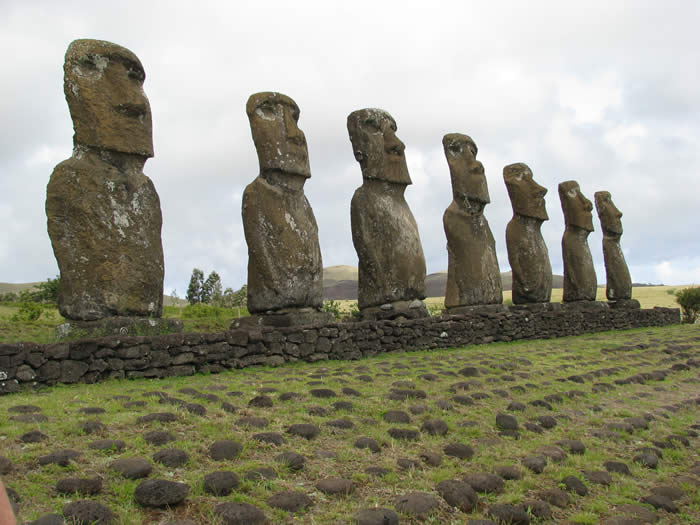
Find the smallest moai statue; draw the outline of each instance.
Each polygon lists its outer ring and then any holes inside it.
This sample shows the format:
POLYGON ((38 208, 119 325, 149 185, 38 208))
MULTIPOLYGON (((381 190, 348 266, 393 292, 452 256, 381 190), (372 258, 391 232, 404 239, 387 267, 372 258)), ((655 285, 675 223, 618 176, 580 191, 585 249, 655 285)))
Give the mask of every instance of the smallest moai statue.
POLYGON ((562 250, 564 271, 563 302, 595 301, 597 289, 597 280, 592 258, 587 239, 590 233, 594 230, 592 220, 592 203, 581 193, 579 185, 576 181, 566 181, 559 184, 558 189, 565 221, 565 230, 562 240, 562 250))
POLYGON ((632 300, 632 282, 629 270, 621 248, 620 242, 623 231, 621 220, 622 214, 612 201, 610 193, 606 191, 599 191, 594 194, 595 206, 600 220, 603 236, 602 244, 606 274, 606 296, 611 306, 639 307, 638 301, 632 300))
POLYGON ((460 308, 484 307, 486 304, 495 309, 502 309, 502 286, 494 239, 487 220, 484 215, 484 208, 490 201, 487 183, 482 163, 476 159, 478 149, 475 143, 469 136, 457 133, 453 133, 443 136, 443 145, 450 171, 453 194, 453 200, 445 212, 442 220, 447 240, 448 260, 448 270, 445 301, 445 306, 449 313, 457 313, 460 308))
POLYGON ((512 300, 515 305, 527 304, 550 303, 552 288, 552 271, 547 247, 541 232, 542 223, 548 219, 544 197, 548 190, 534 181, 532 171, 525 163, 516 163, 505 166, 503 170, 504 179, 513 210, 513 216, 506 229, 506 242, 509 262, 512 272, 512 300))

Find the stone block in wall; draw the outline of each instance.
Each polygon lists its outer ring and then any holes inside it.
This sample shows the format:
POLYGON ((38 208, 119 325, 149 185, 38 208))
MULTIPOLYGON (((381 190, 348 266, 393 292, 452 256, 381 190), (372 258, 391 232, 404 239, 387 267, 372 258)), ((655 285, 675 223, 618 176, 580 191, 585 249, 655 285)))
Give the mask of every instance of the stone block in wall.
MULTIPOLYGON (((304 342, 306 342, 312 344, 316 343, 319 337, 319 332, 315 329, 307 329, 309 330, 304 330, 303 334, 304 336, 304 342)), ((326 337, 328 336, 323 336, 326 337)))
POLYGON ((93 371, 101 372, 106 371, 109 365, 105 360, 101 359, 94 359, 89 363, 89 367, 88 370, 92 372, 93 371))
POLYGON ((237 346, 247 346, 249 339, 249 335, 247 331, 241 330, 236 330, 232 331, 226 332, 226 340, 230 345, 237 346))
POLYGON ((329 359, 329 355, 325 353, 313 353, 308 357, 308 361, 311 362, 315 362, 329 359))
POLYGON ((180 333, 173 333, 151 338, 151 349, 153 350, 164 351, 169 349, 169 348, 182 346, 184 343, 184 334, 180 333))
POLYGON ((100 347, 96 353, 94 354, 94 358, 99 359, 103 359, 111 357, 114 357, 116 353, 114 349, 110 348, 100 347))
POLYGON ((300 356, 300 352, 299 347, 298 345, 293 343, 287 342, 284 347, 284 354, 288 356, 291 356, 297 358, 300 356))
POLYGON ((143 370, 149 367, 151 361, 145 357, 144 358, 132 359, 124 360, 123 365, 124 363, 124 370, 130 371, 137 370, 143 370))
POLYGON ((43 352, 30 352, 25 359, 26 363, 36 369, 45 363, 47 359, 43 352))
POLYGON ((266 344, 267 354, 270 355, 282 355, 283 353, 283 348, 282 343, 278 342, 271 342, 266 344))
POLYGON ((169 354, 164 350, 152 350, 150 353, 150 366, 152 367, 161 368, 169 366, 171 363, 171 359, 169 354))
POLYGON ((183 352, 174 356, 171 361, 171 364, 175 366, 193 363, 195 362, 195 354, 192 352, 183 352))
POLYGON ((97 352, 98 346, 96 341, 89 340, 87 341, 77 341, 68 344, 70 349, 69 354, 70 359, 75 360, 84 360, 92 355, 97 352))
POLYGON ((17 392, 21 389, 19 382, 15 379, 10 379, 6 380, 0 380, 0 395, 9 394, 17 392))
POLYGON ((265 343, 276 342, 281 342, 283 339, 281 332, 273 330, 267 330, 262 333, 262 338, 265 343))
POLYGON ((58 380, 61 376, 61 362, 59 361, 49 360, 37 370, 37 377, 40 381, 48 383, 52 383, 58 380))
POLYGON ((125 359, 132 359, 145 358, 148 354, 150 350, 148 346, 144 344, 123 348, 119 348, 115 351, 118 358, 125 359))
POLYGON ((19 354, 24 350, 20 343, 15 343, 13 344, 0 344, 0 356, 7 356, 19 354))
POLYGON ((331 343, 329 338, 325 337, 319 337, 315 345, 316 351, 318 353, 329 353, 331 349, 331 343))
POLYGON ((88 370, 88 365, 84 362, 72 360, 65 360, 61 362, 61 371, 59 381, 63 383, 77 383, 88 370))
POLYGON ((110 370, 116 371, 120 371, 124 369, 124 362, 122 359, 114 358, 109 358, 107 360, 110 370))
POLYGON ((192 365, 181 365, 179 366, 172 366, 164 370, 164 377, 175 376, 187 376, 195 374, 195 367, 192 365))
POLYGON ((216 361, 226 359, 232 356, 233 348, 229 343, 225 341, 221 341, 210 345, 209 348, 208 359, 211 361, 216 361))
POLYGON ((300 331, 296 331, 298 332, 292 332, 286 335, 286 341, 289 342, 297 344, 299 344, 305 342, 313 342, 311 341, 305 341, 304 333, 300 331))
POLYGON ((203 334, 197 333, 184 333, 183 336, 183 346, 195 346, 204 342, 203 334))
POLYGON ((34 380, 37 376, 37 375, 34 369, 28 365, 25 364, 18 367, 14 375, 17 380, 21 382, 30 382, 34 380))

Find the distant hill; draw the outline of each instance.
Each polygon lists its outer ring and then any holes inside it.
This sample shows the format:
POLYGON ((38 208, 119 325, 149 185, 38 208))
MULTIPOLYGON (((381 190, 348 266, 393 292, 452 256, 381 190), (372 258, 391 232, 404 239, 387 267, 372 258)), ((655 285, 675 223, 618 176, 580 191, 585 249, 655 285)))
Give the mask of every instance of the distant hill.
POLYGON ((0 294, 10 293, 11 292, 19 294, 21 291, 28 290, 32 289, 42 282, 33 282, 31 283, 0 283, 0 294))
MULTIPOLYGON (((357 268, 351 266, 343 265, 324 268, 324 277, 323 281, 324 295, 324 299, 331 299, 335 300, 346 299, 357 300, 357 278, 358 272, 357 268)), ((447 272, 439 272, 426 275, 426 293, 427 297, 444 297, 445 295, 447 272)), ((503 290, 512 290, 512 271, 501 273, 503 290)), ((553 275, 553 288, 563 288, 563 276, 559 275, 553 275)))

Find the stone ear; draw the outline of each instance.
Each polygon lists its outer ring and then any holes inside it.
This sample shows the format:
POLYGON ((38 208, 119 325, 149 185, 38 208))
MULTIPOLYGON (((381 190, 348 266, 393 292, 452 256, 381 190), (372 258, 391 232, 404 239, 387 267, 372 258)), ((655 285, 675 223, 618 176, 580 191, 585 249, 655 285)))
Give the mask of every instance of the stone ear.
POLYGON ((354 155, 355 159, 359 162, 361 162, 364 160, 364 156, 362 152, 358 150, 356 150, 354 151, 354 155))

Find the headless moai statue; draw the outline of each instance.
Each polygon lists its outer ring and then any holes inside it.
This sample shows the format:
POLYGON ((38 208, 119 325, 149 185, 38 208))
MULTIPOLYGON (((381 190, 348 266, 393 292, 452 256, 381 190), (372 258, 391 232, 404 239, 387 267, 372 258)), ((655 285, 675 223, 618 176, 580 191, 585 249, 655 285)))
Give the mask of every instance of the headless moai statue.
POLYGON ((567 181, 559 184, 558 189, 565 221, 565 230, 562 240, 562 249, 564 272, 563 295, 563 302, 588 301, 595 301, 597 288, 597 280, 591 254, 587 240, 590 233, 594 230, 592 222, 592 203, 581 192, 577 181, 567 181))
POLYGON ((348 115, 347 126, 355 157, 361 167, 364 182, 355 192, 351 202, 351 222, 353 243, 359 259, 358 292, 358 306, 365 318, 422 317, 429 315, 422 301, 425 296, 426 265, 416 221, 404 197, 404 191, 411 182, 404 154, 405 145, 396 137, 396 122, 387 112, 379 109, 362 109, 348 115))
POLYGON ((620 241, 623 230, 621 220, 622 214, 616 207, 612 200, 609 191, 599 191, 594 194, 595 205, 601 224, 603 235, 603 251, 607 282, 606 289, 606 296, 609 301, 621 302, 625 301, 632 306, 632 280, 620 245, 620 241))
POLYGON ((516 163, 504 167, 503 172, 504 179, 513 210, 513 216, 506 228, 506 242, 509 262, 512 272, 512 299, 514 304, 548 303, 551 299, 552 281, 552 270, 547 247, 541 233, 541 224, 548 219, 544 197, 548 190, 535 182, 530 168, 525 163, 516 163))
POLYGON ((70 44, 65 56, 64 73, 64 89, 75 131, 73 156, 55 167, 47 187, 46 211, 48 231, 60 271, 61 287, 58 303, 60 313, 68 319, 90 321, 116 316, 160 317, 162 310, 164 267, 161 234, 162 218, 159 198, 152 181, 141 172, 146 160, 153 156, 151 112, 149 102, 142 88, 145 76, 141 62, 131 51, 115 44, 96 40, 76 40, 70 44))
POLYGON ((322 281, 323 271, 316 219, 303 190, 306 180, 311 176, 305 134, 298 128, 299 108, 290 97, 275 92, 264 92, 251 95, 246 106, 252 134, 260 165, 260 175, 243 191, 242 216, 249 257, 248 268, 248 309, 253 314, 259 313, 268 315, 253 317, 254 323, 279 325, 308 324, 330 321, 330 315, 319 312, 323 299, 322 281))
POLYGON ((478 305, 502 305, 502 286, 494 239, 487 220, 484 216, 484 208, 490 201, 487 184, 482 163, 476 160, 477 146, 471 138, 462 134, 454 133, 443 136, 443 145, 450 171, 453 194, 453 201, 444 213, 443 224, 447 239, 448 261, 448 270, 445 300, 445 307, 453 313, 457 307, 470 307, 478 305))

